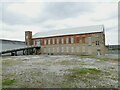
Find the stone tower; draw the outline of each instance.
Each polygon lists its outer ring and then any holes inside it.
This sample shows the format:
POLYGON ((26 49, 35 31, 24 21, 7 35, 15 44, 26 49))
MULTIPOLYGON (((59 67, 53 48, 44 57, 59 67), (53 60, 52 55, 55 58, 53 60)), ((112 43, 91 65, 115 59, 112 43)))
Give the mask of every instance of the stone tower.
POLYGON ((25 42, 27 46, 32 46, 32 31, 25 31, 25 42))

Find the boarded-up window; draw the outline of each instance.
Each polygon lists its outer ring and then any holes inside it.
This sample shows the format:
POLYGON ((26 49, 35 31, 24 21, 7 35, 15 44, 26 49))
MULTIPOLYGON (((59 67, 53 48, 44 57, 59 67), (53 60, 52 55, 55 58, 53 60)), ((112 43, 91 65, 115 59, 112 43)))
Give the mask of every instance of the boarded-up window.
POLYGON ((50 48, 48 48, 48 53, 50 53, 50 48))
POLYGON ((59 52, 59 47, 57 47, 57 52, 59 52))
POLYGON ((68 44, 69 40, 68 36, 67 38, 66 36, 66 44, 68 44))
POLYGON ((61 52, 64 52, 64 48, 62 46, 61 48, 61 52))
POLYGON ((50 39, 48 39, 48 44, 50 44, 50 39))
POLYGON ((79 46, 76 47, 76 52, 79 52, 79 46))
POLYGON ((74 52, 74 47, 71 47, 71 52, 74 52))
POLYGON ((46 40, 44 40, 44 45, 46 45, 46 40))
POLYGON ((85 43, 85 37, 82 37, 82 43, 85 43))
POLYGON ((46 53, 46 48, 44 48, 44 52, 46 53))
POLYGON ((79 37, 76 37, 76 43, 79 43, 79 37))
POLYGON ((64 44, 64 38, 61 39, 62 44, 64 44))
POLYGON ((90 37, 88 37, 88 45, 91 45, 92 43, 92 38, 90 37))
POLYGON ((53 37, 52 40, 52 44, 55 44, 55 41, 53 37))
POLYGON ((57 52, 59 52, 59 47, 57 47, 57 52))
POLYGON ((71 43, 74 43, 74 37, 71 37, 71 43))
POLYGON ((96 37, 99 38, 100 36, 100 34, 96 34, 96 37))
POLYGON ((69 47, 66 47, 66 52, 69 52, 69 47))
POLYGON ((54 53, 54 47, 52 52, 54 53))
POLYGON ((59 38, 57 38, 57 44, 59 44, 59 38))

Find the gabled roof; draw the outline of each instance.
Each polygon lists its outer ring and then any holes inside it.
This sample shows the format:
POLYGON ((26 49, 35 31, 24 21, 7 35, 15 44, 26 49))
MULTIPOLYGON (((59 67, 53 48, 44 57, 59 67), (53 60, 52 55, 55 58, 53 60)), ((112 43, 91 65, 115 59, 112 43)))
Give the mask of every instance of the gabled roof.
POLYGON ((73 28, 69 28, 57 30, 52 30, 44 32, 39 32, 33 35, 32 37, 35 38, 40 38, 49 37, 56 36, 69 35, 78 34, 91 33, 100 32, 104 32, 104 26, 102 25, 94 25, 92 26, 79 27, 73 28))

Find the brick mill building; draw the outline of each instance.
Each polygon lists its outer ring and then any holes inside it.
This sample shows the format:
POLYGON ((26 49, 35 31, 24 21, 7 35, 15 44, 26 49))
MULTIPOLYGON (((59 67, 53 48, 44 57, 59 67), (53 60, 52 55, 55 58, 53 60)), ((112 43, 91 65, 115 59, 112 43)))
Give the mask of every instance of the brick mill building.
POLYGON ((25 39, 26 45, 31 46, 39 46, 41 47, 39 53, 44 54, 68 54, 85 55, 104 55, 106 53, 105 40, 104 26, 102 25, 94 25, 96 26, 91 26, 81 27, 66 29, 57 30, 44 32, 39 32, 35 34, 32 37, 32 32, 30 31, 26 31, 25 34, 25 39))

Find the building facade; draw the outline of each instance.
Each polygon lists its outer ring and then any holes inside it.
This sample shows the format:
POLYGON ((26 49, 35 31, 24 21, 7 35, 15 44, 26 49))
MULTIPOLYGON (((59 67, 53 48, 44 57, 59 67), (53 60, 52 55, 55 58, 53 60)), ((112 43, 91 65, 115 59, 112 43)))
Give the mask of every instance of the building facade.
POLYGON ((84 55, 104 55, 106 53, 105 40, 104 26, 102 25, 97 25, 95 26, 91 26, 75 28, 67 29, 58 30, 45 32, 36 33, 36 34, 32 36, 32 31, 30 34, 30 31, 26 31, 25 37, 26 43, 29 46, 39 46, 41 47, 40 52, 42 54, 67 54, 84 55))

